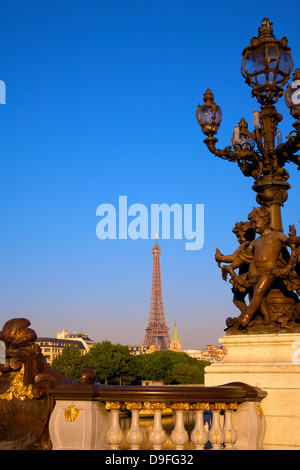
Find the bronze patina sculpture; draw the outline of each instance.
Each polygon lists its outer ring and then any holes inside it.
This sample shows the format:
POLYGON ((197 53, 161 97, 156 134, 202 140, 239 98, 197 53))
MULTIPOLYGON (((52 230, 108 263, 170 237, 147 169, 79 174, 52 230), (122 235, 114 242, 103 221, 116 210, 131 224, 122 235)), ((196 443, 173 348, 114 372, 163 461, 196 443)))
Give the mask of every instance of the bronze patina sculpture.
POLYGON ((30 321, 25 318, 15 318, 6 322, 0 332, 0 338, 5 348, 5 358, 1 357, 0 370, 0 450, 49 450, 53 448, 49 433, 49 419, 54 406, 53 394, 58 387, 74 386, 80 400, 82 396, 93 396, 95 392, 94 388, 95 374, 91 369, 83 369, 80 373, 80 380, 72 380, 57 370, 53 369, 48 369, 46 361, 39 346, 35 342, 37 337, 35 331, 30 328, 30 321))
MULTIPOLYGON (((222 270, 222 276, 225 281, 229 272, 235 277, 234 269, 239 268, 239 275, 241 279, 246 276, 248 269, 248 263, 242 262, 242 258, 241 254, 246 250, 250 243, 255 237, 255 232, 252 228, 250 222, 238 222, 232 231, 236 234, 238 241, 240 245, 232 255, 223 255, 218 248, 216 251, 215 259, 218 263, 218 265, 222 270), (226 263, 230 263, 230 266, 222 266, 220 262, 226 263)), ((239 287, 233 286, 232 290, 233 294, 233 301, 237 308, 243 313, 247 310, 247 306, 245 299, 250 293, 249 288, 241 289, 239 287)))
POLYGON ((223 256, 217 248, 215 258, 222 271, 222 277, 226 280, 229 274, 233 286, 234 302, 240 311, 239 317, 227 319, 227 334, 285 332, 300 332, 300 239, 296 234, 296 228, 291 224, 288 236, 284 234, 281 219, 281 208, 287 199, 289 174, 284 167, 287 162, 294 162, 300 170, 300 156, 296 154, 300 148, 300 68, 293 73, 293 84, 286 87, 285 102, 296 121, 293 125, 295 131, 289 135, 284 143, 277 127, 282 118, 274 105, 284 93, 283 87, 288 80, 293 68, 293 64, 286 38, 278 40, 274 37, 272 25, 265 17, 256 37, 252 38, 250 45, 244 49, 241 70, 247 84, 252 87, 252 94, 261 106, 260 111, 255 110, 253 114, 254 130, 250 132, 244 117, 234 129, 232 144, 222 150, 215 148, 218 140, 215 136, 221 123, 222 114, 220 107, 215 104, 213 95, 209 89, 204 95, 204 105, 199 105, 196 113, 198 121, 206 137, 204 142, 213 154, 225 160, 237 163, 243 174, 254 178, 253 190, 257 193, 256 200, 260 207, 254 208, 248 217, 249 221, 243 228, 243 223, 237 224, 234 230, 237 235, 240 245, 232 255, 223 256), (248 225, 256 232, 256 237, 251 240, 245 236, 248 225))
MULTIPOLYGON (((279 327, 295 327, 296 321, 300 321, 298 309, 299 303, 297 296, 293 294, 293 290, 300 294, 300 279, 295 270, 298 260, 295 248, 298 244, 298 238, 293 235, 295 227, 290 227, 290 237, 285 236, 282 231, 275 230, 271 226, 271 215, 268 209, 263 207, 253 209, 248 217, 255 230, 260 235, 251 242, 242 244, 231 264, 227 266, 222 266, 222 271, 230 274, 232 283, 237 291, 249 293, 249 305, 243 309, 241 316, 234 320, 228 318, 227 325, 237 329, 246 328, 258 310, 264 319, 264 325, 270 325, 271 321, 267 296, 272 287, 276 288, 287 300, 287 304, 279 302, 276 320, 279 327), (248 266, 242 274, 236 275, 234 270, 244 265, 248 266), (291 246, 294 251, 294 255, 290 255, 285 246, 291 246)), ((256 322, 256 326, 262 322, 256 322)), ((272 330, 274 325, 270 326, 272 330)))

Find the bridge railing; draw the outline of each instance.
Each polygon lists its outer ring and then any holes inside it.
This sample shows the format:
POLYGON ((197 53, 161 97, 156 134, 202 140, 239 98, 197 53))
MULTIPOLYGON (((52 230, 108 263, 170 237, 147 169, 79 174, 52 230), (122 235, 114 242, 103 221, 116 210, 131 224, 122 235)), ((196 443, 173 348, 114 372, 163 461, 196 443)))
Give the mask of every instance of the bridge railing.
POLYGON ((50 391, 56 405, 51 415, 49 430, 54 449, 101 449, 120 450, 125 449, 138 450, 149 449, 158 450, 173 449, 177 450, 192 449, 198 450, 217 449, 261 450, 265 429, 265 420, 260 403, 266 394, 260 389, 241 383, 234 383, 216 387, 178 386, 174 387, 162 386, 136 386, 132 387, 99 385, 81 386, 70 384, 59 386, 50 391), (164 429, 166 413, 171 421, 171 430, 164 429), (123 421, 127 422, 126 429, 123 421))
POLYGON ((151 449, 155 450, 170 449, 261 449, 265 430, 265 418, 260 404, 267 394, 258 388, 242 383, 232 383, 216 387, 188 386, 111 386, 101 385, 95 382, 95 373, 90 369, 83 369, 79 380, 73 380, 56 370, 49 369, 39 347, 35 342, 36 336, 27 319, 20 318, 8 321, 0 333, 0 339, 3 343, 0 365, 0 450, 35 449, 79 449, 121 449, 151 449), (168 412, 171 428, 165 429, 165 413, 168 412), (148 419, 146 426, 145 415, 148 419))

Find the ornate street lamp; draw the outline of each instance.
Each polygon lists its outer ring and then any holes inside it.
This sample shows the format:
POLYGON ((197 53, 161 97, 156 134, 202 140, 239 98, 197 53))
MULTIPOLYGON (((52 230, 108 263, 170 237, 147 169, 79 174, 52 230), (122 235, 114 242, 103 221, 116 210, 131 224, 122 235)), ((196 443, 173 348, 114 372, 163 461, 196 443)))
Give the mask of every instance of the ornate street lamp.
POLYGON ((257 193, 257 200, 259 204, 267 205, 271 212, 273 228, 282 230, 281 213, 280 208, 287 199, 287 190, 291 187, 287 182, 289 175, 284 167, 287 162, 294 162, 300 170, 300 156, 294 154, 299 150, 300 140, 300 68, 295 71, 292 85, 287 87, 285 99, 292 115, 297 121, 294 125, 297 135, 289 135, 286 142, 282 144, 282 137, 277 128, 278 123, 282 120, 282 116, 277 111, 274 105, 284 93, 283 87, 288 80, 294 66, 286 38, 279 40, 274 37, 272 25, 266 17, 258 31, 258 36, 251 39, 250 45, 244 49, 241 70, 246 82, 252 89, 252 94, 261 106, 260 112, 256 108, 253 114, 254 130, 250 132, 244 117, 235 128, 232 139, 232 145, 219 150, 215 147, 218 140, 215 136, 221 123, 222 113, 220 108, 215 102, 211 91, 207 90, 204 95, 204 104, 198 106, 196 113, 197 119, 206 137, 204 141, 211 153, 225 160, 236 162, 245 176, 252 176, 255 180, 253 188, 257 193))
MULTIPOLYGON (((230 273, 232 283, 239 298, 235 304, 240 306, 241 314, 237 319, 227 319, 228 330, 247 329, 250 322, 257 332, 274 332, 289 325, 290 331, 300 331, 300 237, 296 237, 295 227, 290 226, 289 238, 282 233, 281 209, 288 196, 287 192, 290 187, 288 181, 289 175, 285 168, 286 162, 294 162, 300 170, 300 157, 297 153, 300 148, 300 68, 293 73, 293 83, 287 86, 285 94, 285 102, 295 120, 294 129, 284 143, 277 124, 283 119, 274 105, 284 93, 284 86, 287 82, 293 69, 293 63, 286 37, 279 40, 274 37, 272 25, 266 17, 258 29, 258 36, 251 39, 250 45, 244 49, 241 70, 246 82, 252 89, 252 96, 256 98, 260 106, 260 110, 254 110, 253 115, 254 130, 250 131, 244 118, 235 126, 230 145, 221 150, 216 147, 218 140, 216 136, 222 117, 221 108, 215 103, 213 93, 208 89, 204 95, 204 104, 198 106, 196 116, 205 136, 204 142, 211 153, 225 160, 237 163, 243 174, 254 179, 253 190, 257 193, 256 200, 261 207, 254 209, 248 217, 252 228, 259 234, 258 239, 245 241, 234 261, 226 267, 220 265, 226 259, 217 249, 216 260, 221 268, 224 280, 230 273), (244 264, 249 267, 249 272, 245 269, 243 276, 235 274, 235 270, 244 264), (249 306, 244 300, 249 293, 249 306), (285 248, 290 245, 291 253, 285 248)), ((249 228, 249 221, 245 226, 249 228)), ((240 228, 244 223, 239 223, 240 228)))

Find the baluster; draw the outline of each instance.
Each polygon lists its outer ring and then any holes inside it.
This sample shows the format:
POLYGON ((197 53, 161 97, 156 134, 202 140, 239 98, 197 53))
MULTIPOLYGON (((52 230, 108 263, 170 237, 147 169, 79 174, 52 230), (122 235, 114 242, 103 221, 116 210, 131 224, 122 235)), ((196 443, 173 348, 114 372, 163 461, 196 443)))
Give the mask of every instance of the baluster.
POLYGON ((226 405, 223 403, 216 403, 212 405, 211 404, 212 414, 212 423, 211 427, 209 431, 209 440, 214 450, 219 450, 221 449, 224 442, 224 433, 220 423, 220 411, 225 409, 226 405))
POLYGON ((131 447, 131 450, 139 450, 140 446, 144 439, 144 434, 140 426, 139 419, 139 413, 142 408, 142 403, 126 402, 125 404, 127 409, 131 411, 131 423, 130 428, 127 434, 126 438, 131 447))
POLYGON ((189 437, 184 425, 184 411, 189 411, 190 407, 188 403, 173 403, 171 406, 172 409, 175 410, 175 426, 171 434, 171 440, 174 445, 176 450, 183 450, 185 445, 189 441, 189 437))
POLYGON ((228 449, 234 449, 234 445, 237 440, 238 435, 237 434, 236 430, 234 429, 232 415, 235 409, 236 411, 237 409, 237 404, 235 403, 231 403, 226 406, 225 415, 225 424, 223 429, 224 433, 224 440, 225 448, 228 449))
POLYGON ((203 450, 205 446, 208 441, 208 431, 204 425, 204 410, 209 410, 210 408, 208 403, 196 403, 193 407, 195 410, 196 417, 195 420, 195 425, 193 430, 191 434, 191 440, 195 446, 195 450, 203 450))
POLYGON ((149 441, 152 445, 154 450, 161 450, 163 445, 166 441, 167 437, 162 425, 162 411, 166 409, 165 403, 156 402, 158 403, 150 403, 150 409, 152 409, 154 413, 153 426, 150 432, 148 437, 149 441))
POLYGON ((124 434, 120 426, 120 421, 119 416, 121 405, 119 402, 106 402, 106 409, 111 411, 111 424, 109 429, 106 434, 106 441, 110 446, 111 450, 119 450, 124 437, 124 434))

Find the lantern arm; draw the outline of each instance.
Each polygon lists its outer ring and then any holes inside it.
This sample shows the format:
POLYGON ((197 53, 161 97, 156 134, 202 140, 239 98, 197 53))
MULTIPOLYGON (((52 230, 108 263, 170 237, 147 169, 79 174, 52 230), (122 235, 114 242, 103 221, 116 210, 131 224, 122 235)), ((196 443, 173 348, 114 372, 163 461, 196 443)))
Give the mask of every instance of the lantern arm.
POLYGON ((235 145, 233 150, 232 146, 228 146, 223 149, 217 149, 216 146, 218 139, 212 136, 208 136, 204 141, 209 151, 216 156, 224 160, 232 162, 236 162, 241 170, 245 176, 251 176, 257 178, 262 175, 263 169, 262 160, 259 153, 250 149, 246 149, 235 145))
POLYGON ((300 155, 295 155, 300 149, 300 134, 298 131, 296 135, 291 135, 291 134, 287 136, 287 141, 283 143, 276 147, 275 151, 277 158, 281 160, 283 162, 287 162, 287 161, 295 163, 298 167, 299 170, 300 168, 300 155))
POLYGON ((237 153, 233 150, 231 146, 228 146, 223 149, 217 149, 216 146, 218 139, 212 136, 208 136, 204 141, 209 151, 216 156, 224 160, 228 160, 233 162, 237 162, 238 157, 237 153))
POLYGON ((258 156, 257 152, 250 149, 241 147, 237 143, 232 150, 232 146, 228 146, 223 149, 217 149, 216 146, 218 139, 214 137, 210 136, 203 140, 204 142, 211 153, 225 160, 230 160, 228 161, 236 162, 241 159, 244 160, 248 159, 251 160, 256 160, 258 156))

